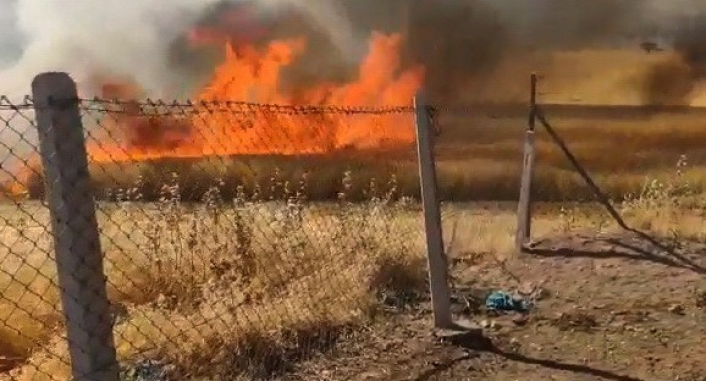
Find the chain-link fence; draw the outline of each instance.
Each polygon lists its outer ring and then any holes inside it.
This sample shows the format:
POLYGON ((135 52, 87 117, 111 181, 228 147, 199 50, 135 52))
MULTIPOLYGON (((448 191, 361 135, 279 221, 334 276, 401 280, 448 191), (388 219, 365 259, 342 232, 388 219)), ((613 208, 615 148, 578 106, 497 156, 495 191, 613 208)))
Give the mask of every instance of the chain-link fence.
POLYGON ((35 97, 17 105, 4 98, 0 103, 2 174, 0 276, 0 379, 18 380, 69 379, 80 370, 106 373, 83 375, 88 379, 111 379, 118 366, 125 379, 207 379, 264 378, 283 373, 294 364, 333 346, 353 329, 383 309, 402 309, 425 292, 426 282, 422 212, 418 202, 419 184, 413 107, 370 109, 280 106, 237 103, 179 103, 93 99, 67 101, 46 96, 56 90, 35 88, 35 97))
POLYGON ((537 103, 532 105, 529 113, 530 127, 526 132, 524 173, 531 185, 520 191, 520 215, 525 207, 530 216, 523 231, 522 217, 518 216, 518 245, 543 256, 558 256, 574 253, 597 257, 618 256, 656 262, 701 273, 706 271, 695 257, 699 251, 693 245, 703 241, 704 211, 703 193, 704 189, 703 167, 706 163, 706 151, 700 146, 701 120, 706 114, 706 109, 686 106, 554 105, 537 103), (546 218, 531 219, 532 214, 552 216, 551 224, 546 218), (545 225, 535 229, 536 221, 545 225))

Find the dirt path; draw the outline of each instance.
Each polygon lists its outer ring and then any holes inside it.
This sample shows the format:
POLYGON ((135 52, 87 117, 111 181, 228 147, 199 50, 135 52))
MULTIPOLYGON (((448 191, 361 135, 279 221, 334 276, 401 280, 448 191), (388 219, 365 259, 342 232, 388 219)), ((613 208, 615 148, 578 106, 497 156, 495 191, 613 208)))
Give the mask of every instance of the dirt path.
POLYGON ((445 343, 429 334, 429 307, 421 306, 415 311, 401 314, 361 335, 330 357, 305 364, 291 380, 441 380, 533 381, 537 380, 706 381, 706 277, 702 270, 706 265, 706 247, 690 243, 669 253, 635 237, 604 236, 600 237, 572 236, 543 241, 534 246, 535 253, 524 255, 500 266, 496 263, 471 264, 460 262, 455 268, 457 314, 485 326, 483 338, 462 338, 445 343), (518 320, 515 316, 491 316, 473 307, 489 289, 539 288, 543 290, 527 321, 518 320))

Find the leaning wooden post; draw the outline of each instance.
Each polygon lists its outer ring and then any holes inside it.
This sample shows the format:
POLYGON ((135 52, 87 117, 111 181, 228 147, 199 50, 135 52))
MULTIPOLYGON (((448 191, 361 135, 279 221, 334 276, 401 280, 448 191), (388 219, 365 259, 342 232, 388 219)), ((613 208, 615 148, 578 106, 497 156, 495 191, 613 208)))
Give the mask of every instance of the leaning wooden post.
POLYGON ((431 297, 435 328, 449 329, 454 326, 450 307, 450 294, 448 282, 448 266, 443 243, 440 209, 440 204, 437 194, 437 180, 433 148, 434 144, 434 133, 431 121, 430 107, 422 94, 418 94, 415 99, 416 132, 421 190, 424 214, 424 219, 431 297))
POLYGON ((75 82, 66 73, 50 72, 37 75, 32 82, 32 88, 44 175, 51 220, 60 292, 67 332, 67 336, 73 379, 77 381, 119 381, 119 373, 106 288, 106 283, 94 202, 91 190, 83 128, 78 106, 78 96, 75 82))
POLYGON ((527 244, 531 235, 532 184, 535 158, 535 127, 537 107, 536 103, 537 87, 537 75, 533 73, 530 79, 530 91, 528 127, 525 134, 524 153, 517 216, 516 247, 517 251, 522 251, 525 244, 527 244))

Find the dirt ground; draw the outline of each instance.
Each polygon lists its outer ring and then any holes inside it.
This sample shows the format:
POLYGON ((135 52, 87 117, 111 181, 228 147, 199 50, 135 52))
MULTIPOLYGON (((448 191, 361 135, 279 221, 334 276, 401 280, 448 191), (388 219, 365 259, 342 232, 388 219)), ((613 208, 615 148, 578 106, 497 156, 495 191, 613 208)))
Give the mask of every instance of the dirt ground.
POLYGON ((454 261, 454 307, 457 317, 469 320, 484 328, 482 336, 471 334, 443 339, 431 333, 429 303, 423 303, 410 311, 393 313, 392 317, 351 339, 336 352, 301 365, 287 380, 440 380, 532 381, 536 380, 703 381, 706 377, 706 246, 662 241, 652 242, 633 235, 611 235, 595 236, 575 234, 535 242, 530 252, 514 257, 502 266, 492 262, 454 261), (491 290, 520 290, 535 295, 535 305, 528 315, 511 315, 495 316, 482 310, 484 295, 491 290))

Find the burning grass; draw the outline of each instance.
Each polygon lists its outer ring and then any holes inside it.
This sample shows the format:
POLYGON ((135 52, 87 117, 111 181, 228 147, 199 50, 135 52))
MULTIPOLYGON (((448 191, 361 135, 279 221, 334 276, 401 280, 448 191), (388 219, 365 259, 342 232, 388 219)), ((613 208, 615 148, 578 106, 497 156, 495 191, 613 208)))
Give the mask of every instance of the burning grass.
MULTIPOLYGON (((387 178, 395 174, 401 194, 419 195, 418 170, 413 146, 407 146, 389 150, 376 149, 364 150, 357 149, 317 155, 281 155, 217 156, 198 158, 169 158, 118 163, 95 162, 91 166, 97 198, 108 199, 108 191, 117 188, 130 188, 139 181, 145 200, 157 200, 162 186, 173 171, 180 176, 183 200, 199 201, 217 177, 226 184, 224 197, 233 198, 236 187, 243 186, 251 193, 258 184, 265 184, 276 170, 282 180, 293 185, 304 172, 309 172, 309 200, 331 201, 336 199, 342 171, 351 171, 354 175, 349 197, 353 200, 364 200, 367 185, 372 178, 387 178)), ((699 143, 706 138, 704 123, 692 115, 656 115, 640 120, 607 120, 599 115, 592 119, 561 118, 550 120, 573 152, 606 193, 617 200, 641 190, 646 177, 665 181, 673 171, 673 165, 683 153, 688 155, 689 163, 683 174, 697 193, 706 189, 706 152, 699 143)), ((512 201, 518 198, 524 119, 496 119, 473 116, 449 116, 440 119, 442 134, 438 137, 437 160, 440 194, 443 199, 458 201, 512 201)), ((535 175, 535 199, 539 201, 588 201, 593 199, 592 193, 566 159, 540 128, 537 145, 538 154, 535 175)), ((27 179, 32 198, 40 197, 44 185, 38 174, 27 179)))
MULTIPOLYGON (((121 196, 114 193, 116 189, 133 189, 140 193, 141 201, 156 201, 161 198, 163 185, 172 182, 173 175, 179 178, 180 196, 183 201, 202 201, 202 197, 214 186, 218 186, 224 198, 231 199, 236 197, 237 189, 242 188, 245 193, 258 192, 263 199, 281 196, 282 189, 272 187, 268 184, 288 184, 295 187, 306 174, 308 184, 307 199, 313 201, 335 201, 338 197, 343 172, 352 172, 347 197, 350 201, 362 201, 366 199, 370 182, 376 179, 396 177, 396 186, 402 194, 415 194, 415 183, 419 181, 416 172, 416 165, 410 157, 412 153, 405 149, 403 152, 357 152, 326 155, 300 155, 296 156, 266 155, 226 157, 213 156, 199 159, 181 158, 169 158, 148 161, 104 163, 94 163, 90 167, 95 195, 98 199, 114 201, 121 196)), ((41 175, 35 172, 28 180, 28 194, 31 199, 41 199, 44 194, 44 184, 41 175)))

